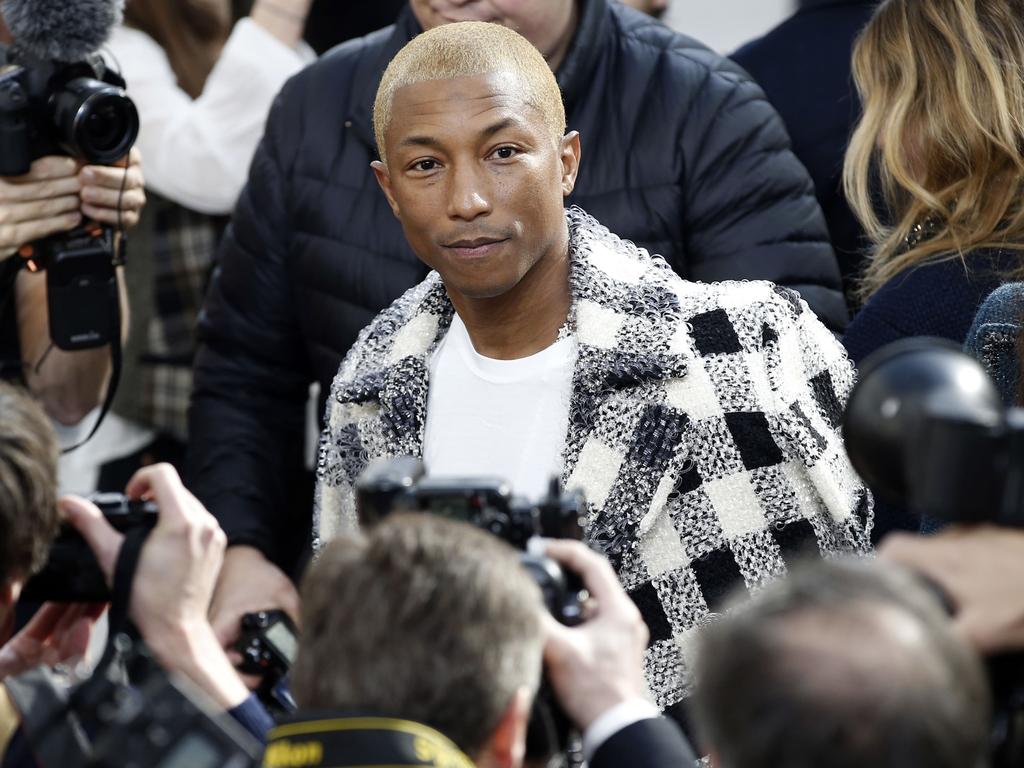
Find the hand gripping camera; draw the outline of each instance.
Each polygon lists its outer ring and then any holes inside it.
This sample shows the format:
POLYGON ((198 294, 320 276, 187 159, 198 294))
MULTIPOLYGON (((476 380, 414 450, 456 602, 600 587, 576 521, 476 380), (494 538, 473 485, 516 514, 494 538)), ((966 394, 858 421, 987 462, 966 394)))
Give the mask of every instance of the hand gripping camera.
MULTIPOLYGON (((51 547, 47 564, 26 583, 21 594, 21 599, 38 602, 101 603, 110 601, 110 591, 94 554, 80 534, 68 524, 64 524, 51 547)), ((120 494, 104 493, 91 495, 90 499, 100 510, 110 525, 123 534, 135 528, 150 531, 157 524, 158 512, 154 503, 147 501, 132 500, 120 494)))
MULTIPOLYGON (((67 155, 85 164, 111 165, 128 154, 139 133, 139 117, 133 102, 126 96, 124 80, 105 65, 103 58, 96 53, 116 19, 111 0, 80 0, 73 5, 46 0, 3 0, 2 10, 16 42, 12 47, 0 49, 0 176, 19 176, 29 172, 32 161, 47 155, 67 155)), ((74 230, 27 245, 21 254, 31 271, 47 271, 48 308, 52 341, 61 349, 74 350, 104 346, 119 334, 115 267, 118 262, 113 228, 86 221, 74 230)))
MULTIPOLYGON (((390 513, 398 511, 422 511, 464 522, 491 533, 521 551, 520 561, 539 587, 548 610, 561 623, 571 626, 582 622, 586 593, 577 575, 565 571, 552 559, 526 552, 528 540, 537 537, 582 540, 585 506, 582 494, 562 491, 558 479, 554 478, 547 496, 536 504, 513 495, 507 482, 494 478, 426 478, 423 462, 411 456, 372 462, 355 483, 357 509, 361 525, 372 525, 390 513)), ((546 761, 553 755, 570 753, 571 725, 545 681, 538 693, 527 736, 527 756, 535 761, 546 761)))

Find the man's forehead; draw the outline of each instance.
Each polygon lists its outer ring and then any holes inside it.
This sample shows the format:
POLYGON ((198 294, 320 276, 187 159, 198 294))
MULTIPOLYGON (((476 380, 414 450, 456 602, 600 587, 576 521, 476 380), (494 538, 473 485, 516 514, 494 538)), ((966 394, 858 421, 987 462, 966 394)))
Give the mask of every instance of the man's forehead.
POLYGON ((400 110, 413 113, 438 114, 451 111, 463 111, 469 109, 491 109, 505 107, 517 109, 529 103, 526 86, 522 78, 515 73, 502 71, 485 74, 442 79, 427 80, 402 86, 395 90, 392 105, 392 114, 400 110))

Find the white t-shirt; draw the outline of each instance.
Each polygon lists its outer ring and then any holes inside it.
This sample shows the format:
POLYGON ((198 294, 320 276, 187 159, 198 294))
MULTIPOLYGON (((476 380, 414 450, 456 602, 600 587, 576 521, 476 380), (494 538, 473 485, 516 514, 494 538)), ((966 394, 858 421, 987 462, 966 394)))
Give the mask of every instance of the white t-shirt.
POLYGON ((509 481, 513 493, 535 501, 546 494, 551 477, 560 473, 568 422, 573 369, 577 352, 575 338, 563 338, 535 355, 515 360, 495 360, 481 356, 475 350, 463 321, 455 314, 450 329, 431 358, 423 458, 429 475, 437 477, 495 477, 509 481))

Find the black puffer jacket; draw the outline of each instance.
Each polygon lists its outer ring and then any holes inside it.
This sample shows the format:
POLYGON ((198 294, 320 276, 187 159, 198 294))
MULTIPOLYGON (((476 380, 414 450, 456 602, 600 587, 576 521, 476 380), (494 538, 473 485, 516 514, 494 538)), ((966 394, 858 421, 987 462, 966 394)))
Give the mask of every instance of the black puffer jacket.
MULTIPOLYGON (((304 401, 310 381, 321 382, 321 402, 345 352, 372 317, 425 275, 367 166, 375 156, 371 117, 373 99, 383 70, 396 51, 421 30, 408 8, 394 26, 344 44, 292 79, 279 95, 226 238, 202 318, 191 419, 190 483, 226 529, 230 542, 254 544, 279 562, 289 561, 303 541, 310 512, 285 488, 300 460, 304 401)), ((733 63, 641 14, 603 0, 583 0, 579 28, 557 76, 566 100, 569 128, 581 131, 584 158, 572 202, 578 204, 616 233, 664 256, 681 275, 695 280, 766 279, 797 289, 835 331, 847 320, 838 270, 809 176, 790 151, 786 130, 759 88, 733 63)))

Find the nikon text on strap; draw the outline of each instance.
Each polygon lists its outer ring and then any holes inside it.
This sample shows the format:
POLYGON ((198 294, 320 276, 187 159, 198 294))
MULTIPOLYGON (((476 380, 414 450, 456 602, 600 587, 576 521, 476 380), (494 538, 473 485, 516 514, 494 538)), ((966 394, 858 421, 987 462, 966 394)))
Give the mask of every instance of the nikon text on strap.
POLYGON ((410 721, 380 717, 333 716, 320 713, 292 719, 271 731, 263 762, 264 768, 353 768, 357 766, 419 766, 437 768, 474 768, 474 763, 450 740, 432 728, 410 721))

